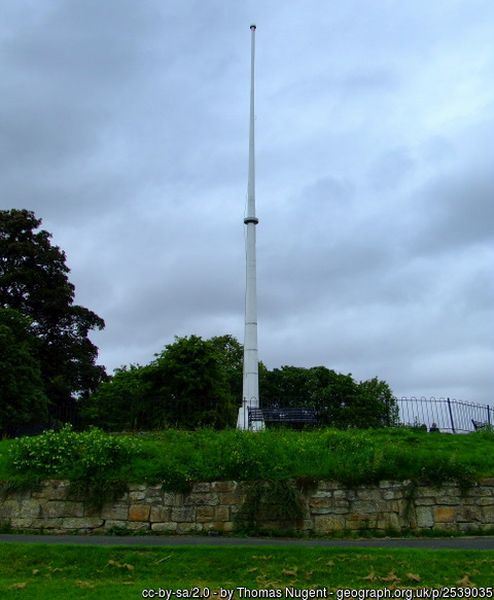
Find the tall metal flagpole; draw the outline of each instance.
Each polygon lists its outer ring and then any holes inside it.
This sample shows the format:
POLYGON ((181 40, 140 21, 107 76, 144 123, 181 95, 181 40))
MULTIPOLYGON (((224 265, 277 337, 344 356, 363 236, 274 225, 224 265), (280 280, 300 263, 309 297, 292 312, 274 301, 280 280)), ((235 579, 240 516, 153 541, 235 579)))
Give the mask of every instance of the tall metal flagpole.
MULTIPOLYGON (((254 127, 254 69, 255 47, 255 25, 251 25, 251 75, 250 108, 249 153, 248 198, 247 214, 244 220, 246 227, 246 280, 245 313, 244 353, 243 374, 243 401, 239 411, 237 425, 238 429, 249 429, 247 408, 259 408, 258 359, 257 336, 256 264, 256 227, 258 220, 255 214, 255 158, 254 127)), ((263 428, 264 422, 254 421, 251 427, 257 430, 263 428)))

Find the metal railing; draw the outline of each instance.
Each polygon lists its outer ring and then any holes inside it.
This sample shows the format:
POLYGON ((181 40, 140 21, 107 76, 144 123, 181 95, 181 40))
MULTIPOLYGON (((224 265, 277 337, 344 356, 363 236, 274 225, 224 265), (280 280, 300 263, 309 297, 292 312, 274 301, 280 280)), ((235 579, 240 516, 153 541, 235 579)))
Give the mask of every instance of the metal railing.
POLYGON ((466 402, 448 398, 403 397, 396 399, 399 409, 400 424, 422 427, 429 429, 435 425, 441 431, 448 431, 454 433, 463 433, 475 431, 473 421, 489 425, 494 425, 494 406, 466 402))

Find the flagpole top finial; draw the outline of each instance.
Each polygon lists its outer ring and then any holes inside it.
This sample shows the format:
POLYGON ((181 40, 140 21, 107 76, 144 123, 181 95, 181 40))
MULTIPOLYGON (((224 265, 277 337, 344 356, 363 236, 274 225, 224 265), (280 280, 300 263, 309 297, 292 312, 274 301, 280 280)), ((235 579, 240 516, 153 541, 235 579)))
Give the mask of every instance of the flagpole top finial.
POLYGON ((256 29, 256 25, 254 24, 253 23, 250 27, 251 30, 255 30, 256 29))

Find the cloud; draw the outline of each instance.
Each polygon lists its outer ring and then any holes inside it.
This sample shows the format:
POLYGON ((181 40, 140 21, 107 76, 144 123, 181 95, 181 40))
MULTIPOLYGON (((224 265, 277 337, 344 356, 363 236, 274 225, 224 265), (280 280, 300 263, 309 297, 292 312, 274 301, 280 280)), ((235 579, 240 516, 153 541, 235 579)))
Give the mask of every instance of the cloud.
POLYGON ((108 326, 93 336, 109 369, 129 362, 147 362, 177 335, 232 333, 242 339, 245 272, 243 218, 247 182, 250 22, 256 22, 256 137, 258 286, 260 358, 269 366, 326 364, 361 379, 378 376, 389 381, 396 393, 437 394, 487 401, 493 385, 488 365, 492 355, 488 324, 493 318, 492 168, 490 162, 494 109, 491 5, 483 0, 453 2, 446 7, 423 1, 398 5, 339 1, 333 4, 308 0, 302 12, 289 3, 171 1, 40 2, 7 0, 3 3, 0 38, 3 61, 0 146, 2 206, 34 209, 55 242, 66 251, 78 302, 101 314, 108 326))

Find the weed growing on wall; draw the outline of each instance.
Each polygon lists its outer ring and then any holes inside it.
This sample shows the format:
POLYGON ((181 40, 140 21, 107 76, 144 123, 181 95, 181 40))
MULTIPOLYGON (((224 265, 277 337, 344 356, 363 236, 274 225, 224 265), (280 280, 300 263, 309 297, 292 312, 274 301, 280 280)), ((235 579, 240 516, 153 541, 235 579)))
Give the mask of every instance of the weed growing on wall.
POLYGON ((245 500, 235 519, 235 526, 237 531, 251 533, 261 533, 271 528, 273 523, 282 524, 286 530, 295 529, 304 516, 304 505, 301 493, 292 481, 282 480, 251 481, 247 486, 245 500))

